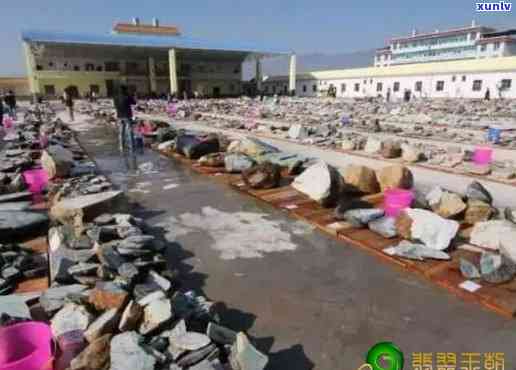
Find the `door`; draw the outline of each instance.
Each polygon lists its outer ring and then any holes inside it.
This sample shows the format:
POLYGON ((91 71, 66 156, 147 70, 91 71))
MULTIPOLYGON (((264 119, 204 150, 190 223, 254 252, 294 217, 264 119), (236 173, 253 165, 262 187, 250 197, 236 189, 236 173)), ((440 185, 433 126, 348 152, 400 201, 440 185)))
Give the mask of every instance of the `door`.
POLYGON ((113 97, 114 95, 114 81, 112 80, 106 80, 106 88, 107 96, 109 97, 113 97))

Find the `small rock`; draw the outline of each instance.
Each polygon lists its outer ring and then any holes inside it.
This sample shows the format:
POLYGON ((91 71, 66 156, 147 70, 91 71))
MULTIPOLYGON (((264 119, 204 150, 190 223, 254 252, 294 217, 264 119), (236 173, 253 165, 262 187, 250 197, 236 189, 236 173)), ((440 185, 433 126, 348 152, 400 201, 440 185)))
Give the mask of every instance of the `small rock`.
MULTIPOLYGON (((0 316, 7 315, 14 318, 27 319, 32 319, 31 314, 28 306, 26 303, 25 299, 20 296, 14 295, 5 295, 0 297, 0 316)), ((0 288, 0 289, 4 289, 6 287, 4 286, 0 288)))
POLYGON ((321 161, 320 161, 306 169, 301 175, 297 176, 292 184, 292 187, 316 201, 325 207, 332 206, 337 201, 342 185, 342 178, 336 169, 321 161))
POLYGON ((187 332, 182 335, 174 338, 174 345, 182 349, 190 351, 194 351, 202 348, 206 346, 211 343, 211 339, 207 336, 203 334, 194 332, 187 332))
POLYGON ((73 153, 59 145, 52 145, 43 151, 41 158, 41 163, 43 168, 47 174, 49 179, 57 177, 63 178, 68 176, 72 167, 74 163, 73 153))
POLYGON ((343 140, 341 143, 341 149, 351 151, 356 150, 357 146, 355 141, 351 140, 347 139, 349 140, 343 140))
POLYGON ((424 156, 423 152, 416 147, 408 144, 402 144, 401 149, 402 147, 402 159, 407 162, 412 163, 414 163, 420 161, 424 156))
POLYGON ((249 169, 242 172, 242 177, 246 185, 254 189, 270 189, 278 186, 281 179, 281 170, 279 166, 270 162, 266 162, 249 169))
POLYGON ((138 275, 139 274, 139 270, 131 263, 123 263, 118 269, 118 274, 129 283, 133 281, 138 275))
POLYGON ((227 154, 224 159, 226 171, 230 173, 240 173, 243 171, 251 169, 256 163, 252 158, 246 155, 242 154, 235 153, 237 154, 227 154))
POLYGON ((152 270, 148 272, 148 279, 147 283, 151 284, 155 284, 158 287, 163 291, 166 292, 170 289, 172 285, 170 281, 159 274, 156 271, 152 270))
POLYGON ((393 188, 409 189, 413 187, 413 176, 411 172, 407 167, 399 165, 394 165, 392 166, 388 166, 381 169, 376 172, 376 175, 382 191, 393 188))
POLYGON ((49 220, 46 214, 42 213, 22 211, 0 211, 0 241, 4 241, 8 242, 13 240, 16 237, 29 235, 47 226, 49 220))
POLYGON ((210 167, 224 167, 225 165, 225 154, 223 153, 211 153, 206 155, 199 158, 198 162, 201 166, 210 167))
POLYGON ((93 290, 90 292, 89 301, 92 304, 99 310, 118 309, 122 307, 127 301, 128 295, 127 291, 122 288, 118 285, 112 282, 98 282, 93 290))
POLYGON ((177 365, 183 368, 189 367, 198 363, 204 359, 212 354, 212 352, 219 350, 213 343, 209 345, 196 351, 190 352, 183 356, 177 361, 177 365))
POLYGON ((480 278, 481 276, 480 272, 478 269, 474 264, 467 260, 461 257, 460 262, 460 270, 463 276, 468 279, 473 279, 480 278))
POLYGON ((70 267, 68 270, 69 274, 79 276, 84 276, 95 275, 98 268, 99 264, 95 263, 79 263, 70 267))
POLYGON ((501 220, 491 220, 493 221, 477 222, 474 226, 470 236, 470 243, 481 247, 496 250, 498 250, 502 245, 507 247, 516 240, 516 226, 509 221, 501 220))
POLYGON ((162 325, 168 322, 172 317, 172 307, 170 301, 166 299, 161 299, 159 300, 154 300, 146 306, 145 305, 144 312, 143 321, 139 328, 139 332, 144 335, 148 334, 159 328, 162 325))
POLYGON ((207 328, 207 334, 212 340, 218 344, 227 345, 232 345, 236 341, 237 333, 232 330, 216 324, 210 321, 207 328))
POLYGON ((491 166, 489 165, 480 165, 473 164, 465 166, 466 169, 469 173, 477 175, 487 175, 491 173, 491 166))
POLYGON ((371 154, 376 154, 380 152, 382 150, 383 146, 383 142, 371 136, 372 137, 368 137, 367 142, 364 149, 365 152, 371 154))
POLYGON ((410 259, 422 261, 428 258, 432 259, 443 260, 449 260, 450 256, 446 253, 435 249, 429 248, 422 244, 408 242, 406 241, 401 241, 397 246, 386 248, 382 251, 385 253, 392 256, 398 256, 410 259))
POLYGON ((66 298, 71 295, 81 294, 83 292, 87 289, 87 286, 75 284, 74 285, 70 285, 55 287, 50 288, 43 292, 39 300, 41 305, 45 311, 50 314, 62 308, 65 303, 66 298))
POLYGON ((137 327, 139 322, 143 315, 143 308, 138 304, 134 301, 130 301, 123 312, 119 325, 119 330, 123 332, 124 331, 128 331, 135 330, 137 327))
POLYGON ((370 222, 380 218, 384 216, 384 209, 372 208, 370 209, 357 209, 349 210, 344 213, 344 219, 348 222, 355 227, 362 227, 366 226, 370 222))
POLYGON ((386 238, 393 238, 398 235, 396 225, 396 219, 392 217, 381 217, 381 218, 369 222, 368 227, 370 230, 386 238))
POLYGON ((512 280, 516 273, 516 264, 504 256, 491 253, 483 253, 481 257, 480 264, 480 268, 482 279, 490 283, 497 284, 504 283, 512 280))
POLYGON ((493 200, 491 195, 483 185, 476 181, 473 181, 468 187, 466 191, 466 197, 470 200, 476 200, 481 201, 490 205, 491 205, 493 200))
POLYGON ((380 151, 381 156, 388 159, 391 158, 397 158, 401 156, 402 152, 401 146, 399 142, 394 141, 390 140, 388 140, 384 142, 380 151))
POLYGON ((300 124, 293 124, 288 131, 288 137, 292 139, 303 139, 309 136, 309 134, 308 129, 304 126, 300 124))
POLYGON ((100 316, 92 323, 84 334, 85 338, 91 343, 100 337, 105 334, 112 334, 117 327, 118 321, 120 317, 118 313, 117 309, 112 309, 106 311, 100 316))
POLYGON ((457 194, 445 191, 438 187, 437 187, 428 193, 427 198, 428 202, 432 209, 436 213, 442 217, 447 218, 451 218, 459 215, 466 210, 466 205, 460 196, 457 194))
POLYGON ((76 357, 71 361, 70 368, 72 370, 104 370, 109 366, 110 360, 110 344, 112 336, 108 334, 96 339, 91 343, 76 357))
POLYGON ((111 349, 110 356, 111 366, 110 370, 125 370, 129 369, 134 370, 154 370, 156 362, 155 358, 144 350, 141 345, 143 338, 135 332, 127 332, 118 335, 113 338, 111 342, 111 349))
POLYGON ((231 350, 230 359, 229 357, 230 363, 233 369, 250 370, 263 370, 268 362, 268 357, 257 350, 249 341, 245 334, 241 332, 237 334, 237 339, 231 350))
POLYGON ((103 214, 97 217, 93 220, 94 224, 98 226, 103 226, 113 224, 115 220, 114 216, 111 214, 109 214, 105 213, 107 214, 103 214))
MULTIPOLYGON (((380 187, 374 170, 364 166, 354 165, 350 165, 345 168, 343 178, 344 178, 345 188, 346 191, 354 193, 358 192, 359 193, 372 194, 380 192, 380 187)), ((313 181, 318 181, 314 179, 313 181)))
POLYGON ((91 314, 82 306, 72 303, 68 303, 52 318, 51 323, 52 332, 55 337, 57 337, 67 332, 78 330, 86 331, 93 318, 91 314))
POLYGON ((465 215, 464 220, 467 224, 473 225, 478 222, 488 221, 494 213, 494 210, 491 205, 480 200, 473 200, 469 199, 467 205, 467 207, 465 215))

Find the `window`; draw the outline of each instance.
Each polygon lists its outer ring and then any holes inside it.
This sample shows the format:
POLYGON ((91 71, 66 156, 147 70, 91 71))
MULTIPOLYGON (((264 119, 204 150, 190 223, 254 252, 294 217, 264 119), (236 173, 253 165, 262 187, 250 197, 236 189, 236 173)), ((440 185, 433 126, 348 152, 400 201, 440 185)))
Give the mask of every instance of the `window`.
POLYGON ((276 93, 276 87, 274 84, 272 87, 272 92, 275 93, 276 93))
POLYGON ((91 63, 87 63, 85 66, 85 70, 88 71, 93 71, 95 70, 95 66, 91 63))
POLYGON ((444 89, 445 82, 443 81, 437 81, 436 86, 436 91, 443 91, 444 89))
POLYGON ((422 90, 422 81, 417 81, 415 84, 415 91, 417 92, 421 92, 422 90))
POLYGON ((481 45, 480 51, 483 52, 485 52, 487 48, 488 47, 484 44, 485 45, 481 45))
POLYGON ((284 85, 284 90, 283 88, 284 93, 287 93, 288 89, 287 85, 284 85))
POLYGON ((73 67, 74 71, 80 71, 80 67, 76 65, 75 67, 74 65, 74 69, 73 67))
POLYGON ((367 82, 367 80, 363 80, 363 81, 364 86, 367 82))
POLYGON ((495 42, 494 45, 494 50, 498 50, 500 47, 500 42, 495 42))
POLYGON ((44 69, 43 68, 41 65, 36 65, 36 70, 40 71, 44 69))
POLYGON ((45 95, 50 96, 54 96, 55 94, 55 86, 53 85, 45 85, 44 88, 45 95))
POLYGON ((512 84, 512 80, 510 79, 502 79, 501 82, 501 89, 510 89, 512 84))
POLYGON ((455 82, 456 80, 456 76, 454 76, 456 75, 452 76, 452 82, 455 82))
POLYGON ((302 91, 305 92, 307 91, 307 86, 305 85, 303 85, 302 91))
POLYGON ((240 68, 238 67, 234 69, 234 74, 239 74, 240 72, 240 68))
POLYGON ((344 93, 346 90, 346 85, 347 84, 343 83, 341 85, 341 93, 344 93))
POLYGON ((312 89, 313 92, 317 92, 317 85, 315 84, 313 84, 312 89))
POLYGON ((102 72, 103 71, 103 67, 101 66, 97 66, 96 69, 97 72, 102 72))
POLYGON ((481 91, 482 87, 482 80, 474 80, 473 83, 472 90, 475 91, 481 91))
POLYGON ((107 72, 114 71, 119 71, 120 69, 120 64, 117 62, 106 62, 105 65, 105 69, 107 72))
POLYGON ((462 82, 466 82, 466 77, 464 74, 462 77, 462 82))
POLYGON ((94 93, 99 94, 100 90, 98 85, 90 85, 90 92, 94 93))
POLYGON ((383 84, 380 82, 378 82, 376 87, 376 91, 379 92, 381 92, 383 88, 383 84))
POLYGON ((360 84, 359 83, 355 83, 354 87, 354 91, 357 92, 359 92, 360 88, 360 84))
POLYGON ((50 68, 54 67, 54 63, 53 62, 49 62, 48 64, 48 68, 49 66, 50 68))
POLYGON ((400 89, 400 82, 394 82, 393 86, 393 90, 394 92, 398 92, 400 89))

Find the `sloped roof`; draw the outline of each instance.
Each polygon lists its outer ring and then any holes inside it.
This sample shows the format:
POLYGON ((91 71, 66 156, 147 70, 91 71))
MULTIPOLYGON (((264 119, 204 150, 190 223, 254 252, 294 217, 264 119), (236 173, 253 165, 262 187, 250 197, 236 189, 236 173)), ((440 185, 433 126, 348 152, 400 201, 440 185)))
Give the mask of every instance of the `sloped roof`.
POLYGON ((94 34, 33 30, 27 30, 22 32, 21 37, 23 41, 30 42, 65 44, 90 45, 119 46, 172 49, 170 48, 201 50, 231 51, 252 53, 264 55, 269 55, 288 54, 288 52, 279 50, 273 50, 257 45, 216 41, 203 40, 180 35, 178 36, 119 34, 120 33, 106 34, 94 34))

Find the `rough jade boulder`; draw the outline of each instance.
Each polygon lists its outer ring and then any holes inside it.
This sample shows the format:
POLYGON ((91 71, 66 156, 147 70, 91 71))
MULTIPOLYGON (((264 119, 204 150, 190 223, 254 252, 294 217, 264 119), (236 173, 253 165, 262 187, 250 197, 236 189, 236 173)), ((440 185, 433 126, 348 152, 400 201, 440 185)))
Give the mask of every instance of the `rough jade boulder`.
POLYGON ((329 207, 334 205, 339 197, 342 185, 342 179, 338 171, 334 167, 330 166, 324 162, 320 161, 306 169, 302 174, 295 178, 292 187, 318 202, 325 207, 329 207))
POLYGON ((57 177, 63 178, 68 176, 72 167, 74 163, 73 153, 59 145, 52 145, 42 152, 41 163, 43 168, 47 174, 50 180, 57 177))

